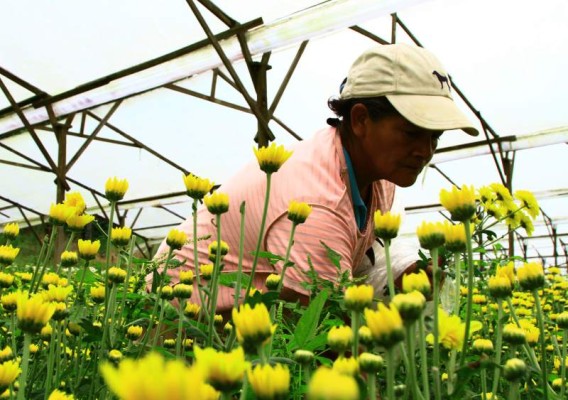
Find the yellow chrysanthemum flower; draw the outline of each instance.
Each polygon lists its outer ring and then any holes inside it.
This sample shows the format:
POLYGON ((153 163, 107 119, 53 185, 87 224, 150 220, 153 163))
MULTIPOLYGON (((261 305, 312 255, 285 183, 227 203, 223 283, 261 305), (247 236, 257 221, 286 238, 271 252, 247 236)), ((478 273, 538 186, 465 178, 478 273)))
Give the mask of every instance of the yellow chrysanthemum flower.
POLYGON ((395 295, 392 300, 392 303, 396 308, 399 312, 405 324, 410 324, 417 320, 421 315, 425 307, 426 303, 426 299, 423 294, 419 291, 416 290, 409 293, 400 293, 395 295))
POLYGON ((186 233, 180 230, 176 229, 171 229, 168 234, 166 240, 167 245, 172 249, 174 250, 178 250, 182 248, 187 241, 187 237, 186 233))
POLYGON ((19 225, 15 223, 9 223, 5 225, 3 229, 3 236, 9 240, 14 240, 19 234, 19 225))
POLYGON ((498 299, 502 299, 511 296, 512 291, 512 287, 511 282, 507 276, 496 275, 489 278, 488 283, 488 288, 490 295, 498 299))
POLYGON ((261 364, 247 370, 247 374, 248 380, 254 392, 257 399, 262 400, 287 400, 289 391, 290 379, 290 373, 288 367, 278 364, 272 366, 268 364, 261 364))
POLYGON ((327 343, 331 349, 337 352, 342 353, 349 349, 352 343, 353 339, 353 332, 351 327, 347 325, 341 326, 333 326, 328 332, 327 339, 327 343))
POLYGON ((389 240, 395 238, 398 234, 401 222, 401 218, 400 214, 396 214, 389 211, 384 214, 382 214, 380 210, 376 210, 374 214, 374 234, 378 237, 382 239, 389 240))
POLYGON ((492 353, 494 348, 493 343, 492 341, 488 339, 483 339, 482 338, 474 340, 472 346, 473 350, 480 354, 490 354, 492 353))
POLYGON ((56 310, 55 305, 44 301, 43 296, 39 295, 35 295, 30 298, 25 294, 18 297, 16 314, 18 322, 18 326, 26 333, 39 333, 41 329, 51 318, 56 310))
POLYGON ((503 184, 497 183, 493 183, 489 185, 489 189, 492 190, 497 200, 505 203, 509 203, 513 202, 513 198, 508 188, 506 188, 503 184))
POLYGON ((188 318, 192 319, 196 318, 199 314, 201 308, 199 304, 191 302, 188 302, 185 306, 184 311, 184 315, 188 318))
POLYGON ((180 271, 179 274, 179 283, 187 284, 189 285, 193 284, 194 278, 194 274, 192 270, 187 270, 183 271, 180 271))
POLYGON ((374 341, 379 345, 388 349, 397 343, 404 339, 404 328, 402 319, 397 309, 394 305, 386 306, 382 303, 378 303, 378 310, 365 309, 365 318, 368 326, 371 331, 374 341))
POLYGON ((80 215, 84 213, 86 208, 86 204, 82 195, 78 192, 68 192, 65 196, 63 203, 64 204, 70 207, 74 207, 77 215, 80 215))
POLYGON ((451 191, 449 191, 442 189, 440 193, 440 201, 443 207, 449 211, 451 215, 451 219, 457 221, 464 221, 469 220, 474 216, 476 209, 476 198, 474 186, 463 185, 461 190, 454 186, 452 187, 451 191))
POLYGON ((540 209, 537 201, 532 192, 525 190, 518 190, 514 192, 514 197, 521 202, 521 207, 525 208, 527 212, 533 219, 537 217, 540 213, 540 209))
POLYGON ((193 293, 193 285, 182 284, 180 283, 181 284, 176 284, 173 288, 173 295, 175 298, 182 299, 186 299, 190 298, 193 293))
POLYGON ((116 227, 111 229, 111 242, 114 246, 119 247, 123 247, 128 245, 132 236, 132 229, 128 227, 116 227))
POLYGON ((61 262, 61 266, 65 268, 73 266, 77 264, 78 262, 78 256, 77 252, 73 251, 63 251, 60 256, 61 262))
POLYGON ((77 243, 79 256, 85 260, 91 260, 95 258, 99 250, 101 245, 99 240, 93 241, 89 240, 85 240, 79 239, 77 243))
POLYGON ((426 297, 430 296, 431 292, 431 285, 427 273, 421 268, 418 272, 414 273, 404 274, 402 278, 402 288, 404 293, 409 293, 415 291, 419 291, 426 297))
POLYGON ((520 327, 514 324, 508 324, 503 327, 502 337, 504 341, 514 345, 523 345, 526 341, 526 334, 524 330, 520 327))
POLYGON ((111 282, 117 284, 123 283, 125 281, 127 273, 124 269, 114 266, 108 269, 107 279, 111 282))
POLYGON ((14 360, 10 360, 0 364, 0 393, 7 389, 11 384, 15 382, 16 379, 19 375, 21 371, 18 363, 14 360))
POLYGON ((273 142, 267 147, 262 147, 258 149, 254 146, 253 149, 261 170, 267 174, 271 174, 278 171, 281 166, 286 162, 293 152, 286 150, 283 145, 278 146, 273 142))
POLYGON ((219 250, 218 247, 218 241, 214 241, 209 244, 208 249, 208 256, 209 260, 214 262, 216 260, 218 249, 219 251, 219 255, 221 259, 221 260, 228 254, 229 250, 229 246, 225 241, 221 240, 221 244, 219 250))
POLYGON ((41 292, 41 294, 44 298, 45 301, 50 302, 65 302, 70 293, 73 291, 73 286, 68 286, 64 287, 50 284, 47 291, 41 292))
MULTIPOLYGON (((466 236, 465 227, 463 223, 457 224, 453 224, 446 221, 443 225, 444 229, 445 245, 448 251, 455 252, 464 252, 466 248, 466 236)), ((473 225, 470 225, 470 229, 473 229, 473 225)))
POLYGON ((105 301, 105 296, 106 290, 104 285, 96 285, 91 287, 89 292, 92 299, 95 303, 100 304, 105 301))
POLYGON ((183 180, 187 191, 187 195, 192 198, 196 200, 200 200, 208 193, 213 189, 214 183, 207 179, 200 178, 190 173, 190 174, 183 176, 183 180))
POLYGON ((543 287, 545 282, 544 272, 542 264, 535 262, 530 263, 526 263, 517 270, 517 276, 521 287, 526 290, 533 290, 538 289, 543 287))
POLYGON ((15 357, 11 347, 7 346, 4 349, 0 350, 0 363, 4 363, 6 361, 13 360, 15 357))
POLYGON ((127 179, 119 179, 116 177, 111 177, 113 178, 108 178, 105 184, 105 194, 108 200, 112 202, 116 202, 122 200, 129 186, 127 179))
POLYGON ((240 387, 242 383, 246 369, 248 368, 249 364, 245 359, 245 355, 242 347, 238 347, 227 353, 223 352, 219 352, 212 348, 208 348, 202 349, 198 346, 194 346, 195 358, 195 366, 204 373, 205 380, 215 388, 220 391, 229 391, 234 390, 240 387))
POLYGON ((68 219, 72 216, 76 214, 76 208, 67 205, 63 203, 59 203, 57 204, 51 204, 49 214, 49 218, 51 223, 55 225, 64 225, 68 219))
POLYGON ((353 376, 344 375, 327 367, 323 366, 317 369, 313 375, 308 388, 308 398, 311 400, 359 400, 359 389, 356 381, 353 376))
POLYGON ((514 286, 516 280, 515 271, 515 267, 513 262, 509 262, 504 266, 500 266, 498 267, 496 272, 496 276, 506 277, 510 282, 511 286, 514 286))
POLYGON ((11 287, 14 282, 15 278, 14 275, 8 273, 0 272, 0 288, 7 288, 11 287))
POLYGON ((180 360, 166 360, 157 353, 151 353, 146 356, 137 360, 123 359, 116 369, 110 362, 103 363, 100 368, 103 377, 111 392, 121 400, 217 400, 220 396, 213 388, 205 383, 203 371, 194 366, 188 367, 180 360))
POLYGON ((218 191, 216 191, 211 194, 205 196, 203 200, 206 207, 208 211, 212 214, 216 215, 220 215, 228 211, 229 207, 229 197, 227 193, 223 193, 218 191))
POLYGON ((295 224, 300 224, 304 223, 312 211, 312 207, 304 202, 299 202, 292 200, 289 205, 287 216, 287 218, 295 224))
POLYGON ((91 215, 86 214, 78 215, 74 214, 67 218, 66 223, 69 229, 73 231, 80 232, 85 226, 94 221, 95 217, 91 215))
POLYGON ((127 328, 126 335, 126 337, 130 340, 135 340, 139 339, 142 335, 143 331, 143 327, 138 325, 132 325, 127 328))
POLYGON ((503 377, 509 381, 514 381, 518 380, 523 377, 526 373, 526 365, 524 361, 520 359, 516 358, 511 358, 506 361, 503 372, 503 377))
POLYGON ((0 297, 0 302, 5 310, 8 312, 12 312, 16 310, 19 297, 25 295, 24 293, 20 291, 15 291, 17 292, 13 292, 5 294, 0 297))
POLYGON ((359 372, 359 364, 356 357, 348 357, 340 356, 335 360, 333 364, 332 369, 340 373, 345 375, 356 376, 359 372))
POLYGON ((270 290, 275 290, 277 289, 279 285, 281 280, 281 276, 277 274, 269 274, 266 279, 265 282, 266 287, 270 290))
POLYGON ((373 300, 374 291, 373 286, 366 284, 360 285, 354 285, 347 288, 344 295, 345 303, 346 307, 350 310, 363 311, 367 307, 368 307, 372 304, 373 300))
MULTIPOLYGON (((465 323, 456 315, 449 315, 441 307, 438 312, 439 343, 447 349, 461 351, 464 339, 465 339, 465 323)), ((471 321, 470 328, 470 335, 482 328, 482 324, 478 321, 471 321)), ((433 335, 429 334, 426 339, 429 343, 433 343, 434 339, 433 335)))
POLYGON ((0 245, 0 265, 8 265, 12 264, 19 253, 20 249, 21 248, 14 247, 11 245, 0 245))
POLYGON ((214 268, 214 264, 201 264, 199 268, 199 272, 201 277, 205 280, 207 280, 211 279, 214 268))
POLYGON ((239 309, 233 308, 232 313, 233 323, 236 329, 237 339, 243 346, 247 352, 252 352, 256 351, 257 346, 264 342, 271 337, 274 329, 271 322, 269 313, 266 307, 263 303, 259 303, 252 308, 247 304, 239 306, 239 309))
POLYGON ((429 222, 423 221, 418 227, 416 232, 420 243, 420 246, 425 249, 430 250, 439 247, 443 245, 445 240, 444 229, 444 224, 440 222, 429 222))
POLYGON ((57 389, 55 389, 50 395, 47 400, 74 400, 75 398, 72 394, 68 394, 57 389))
POLYGON ((375 373, 379 371, 384 365, 384 359, 379 355, 367 352, 363 352, 358 356, 359 367, 361 371, 369 373, 375 373))

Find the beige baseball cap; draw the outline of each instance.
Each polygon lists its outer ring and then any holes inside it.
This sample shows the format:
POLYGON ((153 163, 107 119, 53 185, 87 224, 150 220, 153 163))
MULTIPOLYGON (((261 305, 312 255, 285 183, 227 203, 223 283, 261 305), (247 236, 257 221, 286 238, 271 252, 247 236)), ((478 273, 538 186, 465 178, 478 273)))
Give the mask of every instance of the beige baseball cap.
POLYGON ((420 47, 406 44, 378 45, 367 50, 358 57, 350 68, 345 84, 340 95, 341 99, 376 97, 385 96, 402 116, 417 126, 431 130, 444 130, 461 129, 471 135, 476 136, 479 132, 453 101, 451 94, 450 78, 438 59, 430 52, 420 47))

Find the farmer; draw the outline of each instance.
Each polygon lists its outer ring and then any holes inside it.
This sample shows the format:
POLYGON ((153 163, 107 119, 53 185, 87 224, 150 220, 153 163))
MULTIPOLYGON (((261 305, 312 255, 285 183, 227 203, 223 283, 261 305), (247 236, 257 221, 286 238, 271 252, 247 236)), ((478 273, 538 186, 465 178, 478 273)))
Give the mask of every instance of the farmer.
MULTIPOLYGON (((297 227, 290 259, 296 266, 286 270, 281 297, 306 301, 308 293, 301 283, 307 279, 304 273, 310 269, 307 256, 320 278, 335 281, 338 273, 329 258, 322 242, 341 255, 340 266, 354 276, 367 276, 378 294, 386 284, 385 267, 380 262, 384 258, 379 256, 375 264, 363 259, 375 240, 373 232, 373 215, 376 210, 389 211, 393 206, 396 186, 407 187, 412 185, 434 154, 440 137, 445 130, 462 129, 470 135, 477 135, 477 131, 452 100, 449 76, 434 55, 419 47, 401 44, 372 47, 355 60, 341 89, 340 96, 327 102, 338 118, 328 119, 329 126, 293 147, 293 154, 272 177, 266 228, 261 250, 280 255, 285 255, 292 224, 286 217, 290 200, 308 203, 313 209, 307 221, 297 227)), ((221 239, 229 244, 230 251, 224 259, 224 272, 235 271, 238 264, 241 215, 239 209, 242 202, 246 203, 243 272, 250 272, 259 231, 266 188, 266 176, 255 161, 246 165, 217 190, 229 195, 229 211, 221 216, 221 239)), ((210 235, 210 239, 198 241, 200 265, 208 263, 208 245, 216 239, 215 217, 203 205, 198 212, 197 237, 210 235)), ((407 270, 412 270, 417 259, 416 250, 409 253, 397 248, 395 239, 392 250, 393 268, 396 278, 407 270)), ((263 288, 267 275, 281 273, 281 261, 273 266, 264 258, 259 258, 253 286, 263 288)), ((222 287, 219 294, 217 310, 226 311, 233 306, 233 289, 222 287)), ((185 262, 184 268, 193 268, 193 243, 189 242, 174 255, 185 262)), ((180 227, 191 239, 194 235, 191 215, 180 227)), ((157 252, 157 257, 163 257, 168 248, 164 240, 157 252)), ((179 268, 169 271, 175 284, 179 268)), ((195 290, 191 301, 198 301, 195 290)))

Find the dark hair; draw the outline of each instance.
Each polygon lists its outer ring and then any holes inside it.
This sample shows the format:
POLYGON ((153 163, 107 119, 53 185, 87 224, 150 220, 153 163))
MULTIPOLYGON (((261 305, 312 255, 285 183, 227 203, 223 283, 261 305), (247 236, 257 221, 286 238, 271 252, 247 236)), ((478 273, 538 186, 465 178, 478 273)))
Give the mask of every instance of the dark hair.
POLYGON ((353 98, 349 99, 331 98, 328 101, 328 107, 335 113, 338 118, 329 118, 326 122, 330 125, 338 128, 343 139, 346 139, 351 132, 350 116, 352 107, 358 103, 362 104, 367 108, 370 119, 376 121, 387 116, 400 115, 398 112, 385 96, 380 97, 364 98, 353 98))

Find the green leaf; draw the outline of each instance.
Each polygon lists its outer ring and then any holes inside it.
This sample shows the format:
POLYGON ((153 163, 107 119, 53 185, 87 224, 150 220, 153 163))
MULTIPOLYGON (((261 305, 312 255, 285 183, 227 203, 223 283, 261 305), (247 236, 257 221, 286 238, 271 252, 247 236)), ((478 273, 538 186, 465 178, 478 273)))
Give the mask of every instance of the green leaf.
MULTIPOLYGON (((238 272, 231 272, 229 273, 221 273, 219 277, 219 284, 224 286, 231 287, 235 287, 239 274, 238 272)), ((250 278, 248 274, 241 273, 241 287, 246 288, 250 282, 250 278)))
POLYGON ((340 269, 340 265, 341 255, 334 250, 332 249, 322 241, 320 241, 320 242, 325 249, 328 257, 334 266, 338 269, 340 269))
MULTIPOLYGON (((286 260, 285 259, 285 258, 279 255, 266 251, 260 251, 257 253, 259 258, 264 258, 268 260, 271 265, 275 265, 277 262, 286 260)), ((256 252, 252 252, 253 256, 256 252)))
POLYGON ((294 335, 294 344, 299 348, 304 348, 313 338, 317 329, 320 316, 324 305, 328 297, 328 291, 323 290, 314 298, 298 322, 294 335))

